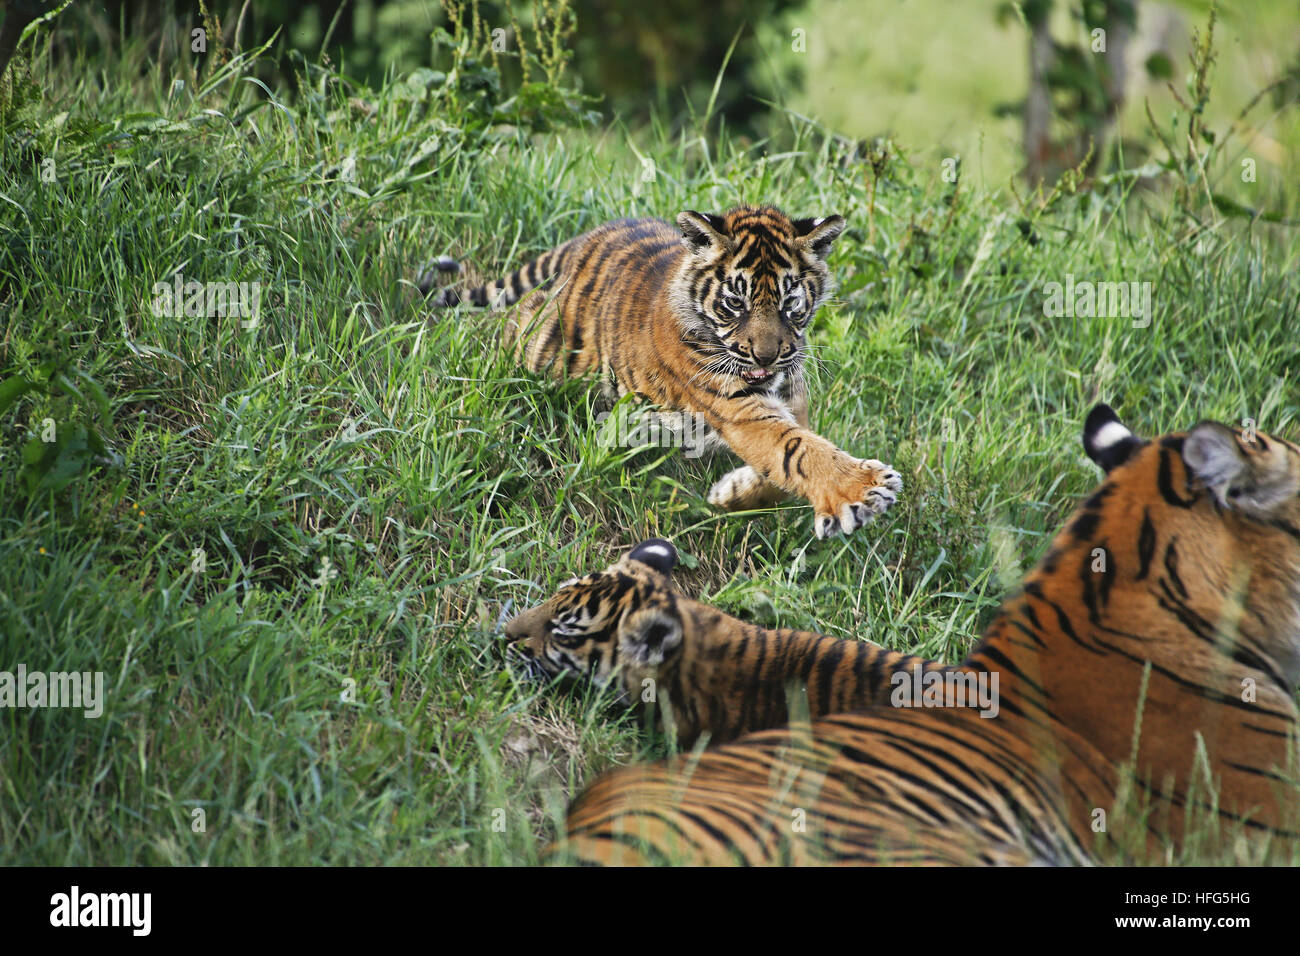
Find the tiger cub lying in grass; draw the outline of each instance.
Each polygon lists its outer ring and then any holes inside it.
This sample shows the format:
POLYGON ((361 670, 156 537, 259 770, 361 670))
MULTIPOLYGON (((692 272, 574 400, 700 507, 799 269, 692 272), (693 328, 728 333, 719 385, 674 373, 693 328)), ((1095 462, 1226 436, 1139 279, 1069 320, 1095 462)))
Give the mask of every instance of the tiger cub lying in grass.
POLYGON ((651 704, 684 747, 692 747, 703 733, 714 743, 726 742, 750 731, 782 726, 789 721, 791 694, 807 695, 793 707, 796 715, 816 717, 889 701, 890 675, 919 666, 924 671, 949 671, 940 663, 892 651, 864 641, 846 640, 789 629, 771 630, 748 624, 677 592, 669 578, 679 556, 670 542, 651 538, 605 570, 566 583, 549 600, 517 616, 505 626, 510 651, 531 676, 547 679, 564 675, 606 686, 614 681, 622 700, 646 712, 651 704))
MULTIPOLYGON (((441 289, 431 302, 440 309, 466 301, 478 307, 519 305, 505 329, 505 339, 528 369, 567 377, 597 373, 609 398, 631 393, 671 413, 658 421, 683 436, 701 421, 704 445, 727 444, 746 464, 720 479, 709 492, 708 502, 731 511, 765 507, 795 493, 812 503, 817 537, 854 531, 891 507, 902 488, 901 475, 878 460, 853 458, 810 429, 804 376, 805 330, 832 287, 825 257, 846 224, 841 216, 792 220, 773 207, 740 206, 721 216, 688 211, 679 214, 678 229, 658 219, 629 219, 608 223, 552 249, 506 277, 469 290, 441 289)), ((434 272, 419 283, 426 296, 434 289, 434 272)))
MULTIPOLYGON (((1084 449, 1108 473, 1099 488, 1082 503, 1019 590, 1006 601, 962 667, 1000 679, 998 713, 987 720, 972 707, 872 706, 783 729, 754 732, 682 763, 665 761, 622 768, 597 778, 572 805, 556 859, 597 863, 1079 863, 1093 860, 1101 830, 1126 859, 1149 860, 1194 838, 1201 849, 1215 851, 1238 829, 1292 862, 1300 852, 1300 716, 1295 697, 1300 675, 1300 447, 1266 434, 1245 435, 1213 421, 1148 442, 1138 438, 1105 406, 1096 407, 1085 424, 1084 449)), ((628 601, 621 618, 633 621, 638 607, 628 601)), ((735 661, 736 669, 757 667, 753 656, 735 661)), ((741 688, 748 670, 730 677, 741 688)), ((709 620, 692 606, 692 622, 709 620)))

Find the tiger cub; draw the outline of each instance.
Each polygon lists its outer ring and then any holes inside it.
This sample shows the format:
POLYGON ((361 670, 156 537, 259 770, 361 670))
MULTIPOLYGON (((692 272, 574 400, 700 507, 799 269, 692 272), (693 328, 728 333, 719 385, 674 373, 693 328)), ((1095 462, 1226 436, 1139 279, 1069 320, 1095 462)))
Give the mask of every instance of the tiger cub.
POLYGON ((618 688, 620 699, 645 713, 653 706, 684 748, 691 746, 705 733, 712 744, 728 741, 750 731, 785 725, 792 710, 798 715, 815 717, 888 701, 891 691, 890 675, 901 671, 949 671, 940 663, 888 650, 864 641, 841 639, 788 629, 770 630, 740 621, 677 592, 670 577, 679 557, 671 542, 651 538, 607 569, 566 583, 549 600, 515 617, 505 628, 509 649, 530 676, 547 679, 562 675, 618 688), (800 696, 792 707, 791 694, 800 696))
MULTIPOLYGON (((724 443, 746 463, 718 480, 707 496, 710 503, 731 511, 765 507, 793 494, 805 498, 814 508, 814 530, 818 537, 855 531, 892 506, 902 488, 901 476, 882 461, 851 457, 810 429, 804 372, 806 327, 833 287, 825 258, 846 224, 841 215, 793 220, 773 207, 740 206, 721 216, 686 210, 677 217, 678 229, 659 219, 628 219, 608 223, 556 247, 506 277, 468 290, 444 287, 431 300, 434 307, 519 305, 505 325, 505 342, 529 370, 563 376, 597 374, 609 400, 630 393, 670 413, 657 420, 680 436, 699 434, 701 448, 724 443)), ((435 285, 432 272, 419 285, 427 296, 435 285)))
POLYGON ((971 672, 1000 676, 998 713, 986 720, 970 706, 874 706, 779 730, 760 731, 704 752, 686 766, 664 761, 618 769, 595 780, 570 808, 560 858, 595 863, 691 862, 696 863, 1079 863, 1093 860, 1099 832, 1133 834, 1132 860, 1141 862, 1181 846, 1191 827, 1214 843, 1239 831, 1262 839, 1242 843, 1300 855, 1300 716, 1295 697, 1300 679, 1300 447, 1282 439, 1209 422, 1152 441, 1139 440, 1105 405, 1095 408, 1085 423, 1084 449, 1107 472, 1103 484, 1079 506, 1017 593, 1007 599, 964 665, 971 672))

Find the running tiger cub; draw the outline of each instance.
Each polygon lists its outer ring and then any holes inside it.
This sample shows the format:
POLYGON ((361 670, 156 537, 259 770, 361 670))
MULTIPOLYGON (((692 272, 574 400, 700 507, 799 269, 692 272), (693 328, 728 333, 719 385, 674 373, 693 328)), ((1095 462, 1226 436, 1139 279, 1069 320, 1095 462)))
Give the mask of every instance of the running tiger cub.
MULTIPOLYGON (((469 290, 441 289, 431 302, 437 308, 467 301, 478 307, 519 304, 505 328, 505 341, 529 370, 570 377, 598 372, 609 399, 631 393, 671 413, 659 422, 683 434, 699 419, 707 432, 703 444, 726 443, 746 464, 719 479, 708 494, 709 503, 732 511, 764 507, 795 493, 814 507, 814 530, 818 537, 854 531, 891 507, 902 488, 901 475, 878 460, 853 458, 810 429, 804 376, 805 330, 832 288, 825 257, 846 224, 842 216, 792 220, 773 207, 740 206, 723 215, 681 212, 676 229, 659 219, 629 219, 608 223, 556 247, 506 277, 469 290)), ((427 296, 434 285, 429 277, 419 286, 427 296)))
POLYGON ((675 729, 680 747, 690 747, 706 732, 711 744, 729 741, 749 731, 781 726, 788 723, 791 694, 801 695, 794 711, 811 718, 886 702, 891 692, 890 674, 920 666, 924 672, 951 670, 940 663, 889 650, 865 641, 841 639, 788 629, 771 630, 748 624, 677 592, 669 578, 679 558, 673 545, 661 539, 650 539, 607 569, 566 583, 547 601, 515 617, 505 628, 510 651, 524 662, 529 675, 547 680, 560 674, 606 686, 614 682, 621 699, 646 714, 652 705, 666 725, 675 729))
POLYGON ((1092 860, 1099 828, 1137 835, 1136 861, 1182 843, 1186 824, 1269 836, 1286 855, 1300 854, 1297 683, 1300 678, 1300 447, 1264 434, 1245 435, 1213 421, 1151 441, 1140 440, 1105 406, 1096 407, 1085 422, 1084 449, 1108 473, 1099 488, 1082 503, 1017 593, 1008 598, 963 666, 979 674, 1000 675, 1000 709, 990 720, 968 707, 875 706, 784 729, 758 732, 705 752, 685 768, 667 761, 623 768, 599 777, 571 806, 558 858, 596 863, 690 862, 695 863, 1078 863, 1092 860), (1136 802, 1149 804, 1145 817, 1120 798, 1122 769, 1132 766, 1136 802))

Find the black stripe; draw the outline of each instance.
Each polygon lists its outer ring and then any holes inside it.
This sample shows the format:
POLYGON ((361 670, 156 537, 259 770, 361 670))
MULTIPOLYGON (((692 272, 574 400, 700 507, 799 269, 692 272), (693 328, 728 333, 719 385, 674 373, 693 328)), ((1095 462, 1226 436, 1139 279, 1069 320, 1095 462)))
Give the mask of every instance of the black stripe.
POLYGON ((1046 698, 1050 696, 1041 685, 1029 678, 1024 672, 1014 665, 1008 657, 998 648, 991 646, 980 646, 973 651, 970 657, 972 661, 977 657, 987 658, 997 664, 996 668, 984 665, 984 669, 989 671, 998 670, 1005 670, 1010 672, 1019 680, 1046 698))
POLYGON ((1089 538, 1094 534, 1102 517, 1096 512, 1086 511, 1078 516, 1069 527, 1069 531, 1076 540, 1089 538))
MULTIPOLYGON (((604 244, 593 237, 587 243, 582 256, 570 272, 575 279, 583 274, 592 258, 605 251, 604 244)), ((574 307, 579 308, 584 306, 592 291, 597 277, 596 270, 592 270, 592 274, 581 290, 573 290, 579 295, 574 307)))
POLYGON ((1036 630, 1026 626, 1022 623, 1018 621, 1012 620, 1011 625, 1024 634, 1040 647, 1046 647, 1046 644, 1039 635, 1036 630))
POLYGON ((1095 584, 1093 579, 1096 572, 1092 571, 1090 557, 1085 555, 1080 563, 1079 574, 1083 590, 1083 599, 1088 611, 1089 620, 1093 623, 1099 623, 1099 615, 1098 602, 1095 584))
POLYGON ((1282 519, 1275 519, 1266 522, 1272 527, 1282 531, 1300 541, 1300 529, 1282 519))
MULTIPOLYGON (((554 355, 548 357, 555 339, 559 336, 562 324, 559 318, 555 317, 547 324, 544 335, 539 344, 535 354, 539 360, 544 361, 548 366, 554 359, 554 355)), ((540 371, 543 366, 539 365, 535 367, 529 367, 533 372, 540 371)))
POLYGON ((829 710, 834 707, 834 702, 831 697, 835 672, 842 661, 845 653, 845 640, 834 640, 824 652, 818 664, 817 675, 817 690, 824 709, 829 710))
MULTIPOLYGON (((583 325, 582 321, 583 315, 575 310, 571 333, 571 340, 567 344, 569 351, 566 361, 566 373, 571 373, 574 364, 583 346, 584 338, 583 325)), ((563 317, 557 317, 557 322, 563 323, 563 317)))
POLYGON ((690 811, 684 808, 680 808, 676 811, 681 817, 687 820, 706 833, 719 844, 728 847, 732 846, 731 842, 722 831, 715 827, 706 819, 698 813, 690 811))
POLYGON ((1154 526, 1150 518, 1148 509, 1144 508, 1142 524, 1140 530, 1138 544, 1139 570, 1134 580, 1142 580, 1146 578, 1154 553, 1156 542, 1156 536, 1154 526))
POLYGON ((1188 599, 1188 592, 1177 572, 1178 561, 1175 546, 1178 537, 1174 536, 1166 547, 1164 557, 1164 565, 1167 575, 1183 599, 1188 599))
MULTIPOLYGON (((783 464, 783 471, 786 477, 790 478, 790 464, 792 456, 797 452, 802 442, 802 437, 796 436, 787 441, 785 445, 785 452, 783 464)), ((802 475, 802 468, 800 472, 802 475)))
POLYGON ((1103 550, 1105 566, 1100 583, 1100 599, 1102 604, 1108 606, 1110 592, 1118 573, 1115 563, 1115 557, 1109 547, 1107 539, 1103 539, 1099 545, 1103 550))
POLYGON ((1158 488, 1165 501, 1174 506, 1182 508, 1189 508, 1196 502, 1197 498, 1195 494, 1185 499, 1180 496, 1173 486, 1172 473, 1172 458, 1173 454, 1162 440, 1161 456, 1158 474, 1158 488))
MULTIPOLYGON (((675 861, 668 854, 647 838, 642 838, 620 833, 600 832, 577 834, 583 839, 604 841, 624 845, 636 851, 659 866, 671 866, 675 861)), ((566 854, 571 857, 579 855, 577 851, 559 844, 554 851, 564 861, 566 854)), ((595 866, 603 864, 579 856, 579 865, 595 866)))

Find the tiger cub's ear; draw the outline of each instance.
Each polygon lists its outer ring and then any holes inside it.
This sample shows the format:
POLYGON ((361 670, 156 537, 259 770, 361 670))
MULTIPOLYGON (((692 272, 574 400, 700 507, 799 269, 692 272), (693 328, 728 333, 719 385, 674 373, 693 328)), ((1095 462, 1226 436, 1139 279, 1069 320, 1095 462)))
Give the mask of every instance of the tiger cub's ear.
POLYGON ((683 634, 681 622, 661 608, 649 607, 631 611, 624 616, 618 626, 619 655, 621 660, 650 668, 658 667, 681 646, 683 634))
POLYGON ((689 210, 682 212, 677 218, 677 222, 683 233, 683 243, 695 253, 706 253, 712 250, 724 250, 730 247, 730 241, 726 235, 724 219, 720 216, 689 210))
POLYGON ((674 569, 678 560, 678 553, 673 545, 667 540, 655 538, 646 540, 634 547, 627 558, 642 563, 665 575, 670 575, 674 569))
POLYGON ((798 242, 810 249, 818 256, 824 258, 829 251, 833 243, 845 229, 847 223, 844 217, 839 215, 833 215, 823 218, 807 218, 792 221, 798 242))
POLYGON ((1207 488, 1221 505, 1250 514, 1264 514, 1300 492, 1300 468, 1285 446, 1277 442, 1269 443, 1259 435, 1252 442, 1244 443, 1233 429, 1221 424, 1207 421, 1198 425, 1189 432, 1183 444, 1183 459, 1194 478, 1207 488))
POLYGON ((1083 439, 1085 450, 1089 457, 1107 473, 1128 460, 1136 450, 1146 444, 1121 422, 1117 414, 1108 405, 1101 403, 1093 408, 1084 424, 1083 439))

